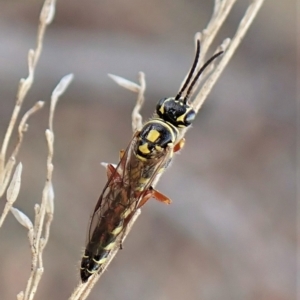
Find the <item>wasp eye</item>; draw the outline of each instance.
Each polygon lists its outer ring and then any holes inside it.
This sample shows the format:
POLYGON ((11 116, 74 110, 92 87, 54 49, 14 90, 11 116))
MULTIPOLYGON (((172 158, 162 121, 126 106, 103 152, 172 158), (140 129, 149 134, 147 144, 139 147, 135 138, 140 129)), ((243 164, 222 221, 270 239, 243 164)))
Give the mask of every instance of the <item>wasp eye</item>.
POLYGON ((160 118, 161 117, 164 115, 164 106, 165 100, 168 98, 163 98, 159 100, 156 106, 156 112, 160 118))
POLYGON ((194 110, 192 108, 185 116, 185 126, 189 126, 195 118, 196 114, 194 110))

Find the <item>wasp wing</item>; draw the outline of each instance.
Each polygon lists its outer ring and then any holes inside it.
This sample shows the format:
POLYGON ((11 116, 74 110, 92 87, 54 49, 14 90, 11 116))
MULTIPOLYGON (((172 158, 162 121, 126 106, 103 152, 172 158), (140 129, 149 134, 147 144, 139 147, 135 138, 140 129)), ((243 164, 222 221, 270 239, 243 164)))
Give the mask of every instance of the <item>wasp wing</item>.
POLYGON ((122 156, 121 160, 113 171, 104 188, 99 198, 92 215, 87 238, 87 243, 90 242, 96 229, 99 228, 99 225, 108 209, 115 211, 116 206, 122 206, 127 208, 128 215, 126 217, 126 222, 127 224, 138 207, 138 205, 145 195, 150 187, 157 179, 170 162, 173 153, 173 149, 170 145, 162 152, 157 157, 143 161, 137 158, 135 148, 139 132, 137 132, 129 144, 122 156), (147 183, 140 189, 139 187, 141 179, 147 178, 147 183))
POLYGON ((130 153, 132 152, 132 148, 135 143, 136 135, 135 135, 124 152, 118 164, 114 169, 111 174, 99 198, 92 214, 89 226, 87 237, 87 244, 91 240, 94 230, 98 226, 102 219, 104 214, 107 210, 111 206, 115 199, 116 191, 118 191, 125 188, 129 184, 124 180, 128 180, 128 176, 125 176, 126 171, 126 167, 128 163, 128 157, 131 157, 130 153))
POLYGON ((127 168, 128 168, 128 174, 130 178, 128 181, 131 187, 128 190, 128 197, 130 200, 131 204, 135 203, 135 209, 137 209, 140 202, 144 197, 149 190, 149 188, 154 186, 161 175, 170 163, 173 153, 173 147, 170 145, 163 151, 153 158, 142 161, 137 158, 135 151, 130 152, 132 156, 129 160, 127 168))

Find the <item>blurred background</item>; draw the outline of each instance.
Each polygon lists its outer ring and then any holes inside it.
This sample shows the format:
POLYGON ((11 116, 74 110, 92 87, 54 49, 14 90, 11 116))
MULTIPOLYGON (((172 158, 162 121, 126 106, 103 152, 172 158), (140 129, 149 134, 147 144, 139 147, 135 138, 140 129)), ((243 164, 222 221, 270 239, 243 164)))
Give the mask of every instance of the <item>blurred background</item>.
MULTIPOLYGON (((90 295, 89 299, 158 300, 172 299, 273 300, 296 299, 296 85, 296 3, 292 0, 282 1, 266 1, 241 45, 214 88, 186 137, 186 146, 160 181, 157 188, 173 200, 172 205, 166 206, 152 200, 147 204, 119 253, 90 295)), ((50 94, 62 76, 72 72, 76 78, 58 104, 54 121, 55 140, 54 173, 55 211, 50 240, 44 253, 45 272, 37 293, 36 299, 67 299, 79 279, 79 264, 84 246, 90 214, 106 181, 105 172, 99 162, 117 162, 119 150, 126 147, 131 138, 131 112, 137 96, 118 86, 107 77, 107 73, 119 75, 136 82, 138 71, 145 71, 147 81, 146 102, 142 112, 145 121, 150 117, 159 98, 175 95, 192 62, 194 54, 194 34, 205 27, 212 13, 213 1, 152 0, 147 2, 133 0, 121 1, 64 0, 57 3, 57 12, 54 22, 47 31, 42 54, 36 73, 35 82, 23 105, 23 113, 39 100, 46 100, 48 105, 29 120, 29 130, 18 158, 23 164, 21 192, 15 206, 34 219, 33 204, 40 202, 45 178, 47 149, 44 134, 47 124, 50 94)), ((19 78, 27 76, 27 51, 35 45, 38 18, 43 1, 0 0, 0 136, 2 140, 13 109, 19 78)), ((26 230, 10 214, 0 232, 0 299, 15 299, 17 293, 24 289, 30 272, 31 260, 26 230)), ((227 37, 232 37, 249 1, 237 1, 217 39, 215 46, 227 37)), ((0 202, 1 212, 5 202, 4 196, 0 202)))

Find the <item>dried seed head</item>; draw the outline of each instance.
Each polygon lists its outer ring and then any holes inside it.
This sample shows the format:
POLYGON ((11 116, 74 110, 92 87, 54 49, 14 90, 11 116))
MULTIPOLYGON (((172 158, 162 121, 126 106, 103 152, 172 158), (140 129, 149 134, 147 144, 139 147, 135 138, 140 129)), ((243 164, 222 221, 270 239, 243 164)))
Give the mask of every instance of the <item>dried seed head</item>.
POLYGON ((140 91, 140 86, 133 82, 123 78, 124 77, 117 76, 112 74, 108 74, 108 76, 112 78, 116 83, 125 88, 131 91, 136 92, 136 93, 140 91))
POLYGON ((22 167, 22 163, 20 162, 17 166, 9 186, 7 190, 6 197, 7 195, 7 201, 12 204, 15 202, 19 193, 21 182, 22 167))
POLYGON ((40 22, 49 25, 52 21, 54 17, 55 13, 55 0, 46 0, 44 3, 43 7, 40 14, 40 22))
POLYGON ((13 207, 12 206, 10 210, 20 224, 27 228, 29 230, 33 230, 33 225, 29 217, 19 210, 13 207))
POLYGON ((52 94, 51 98, 57 98, 61 96, 65 91, 68 87, 72 80, 73 80, 74 76, 73 74, 69 74, 62 77, 62 78, 53 91, 52 94))

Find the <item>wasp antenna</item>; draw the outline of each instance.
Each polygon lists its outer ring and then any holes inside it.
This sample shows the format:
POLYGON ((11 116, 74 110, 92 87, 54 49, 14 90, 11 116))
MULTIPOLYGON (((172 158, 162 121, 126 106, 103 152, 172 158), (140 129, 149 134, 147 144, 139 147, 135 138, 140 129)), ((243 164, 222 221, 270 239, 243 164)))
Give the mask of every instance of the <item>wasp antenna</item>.
POLYGON ((193 64, 191 69, 189 73, 187 78, 182 87, 178 93, 175 98, 175 100, 178 100, 181 96, 184 91, 188 85, 192 77, 196 67, 199 59, 200 49, 200 39, 197 39, 197 41, 196 52, 193 64))
POLYGON ((203 72, 209 65, 211 63, 219 56, 225 52, 223 51, 221 51, 215 54, 209 59, 205 63, 200 69, 196 75, 194 79, 190 85, 187 91, 186 95, 184 99, 184 103, 186 104, 193 88, 200 76, 203 72))

